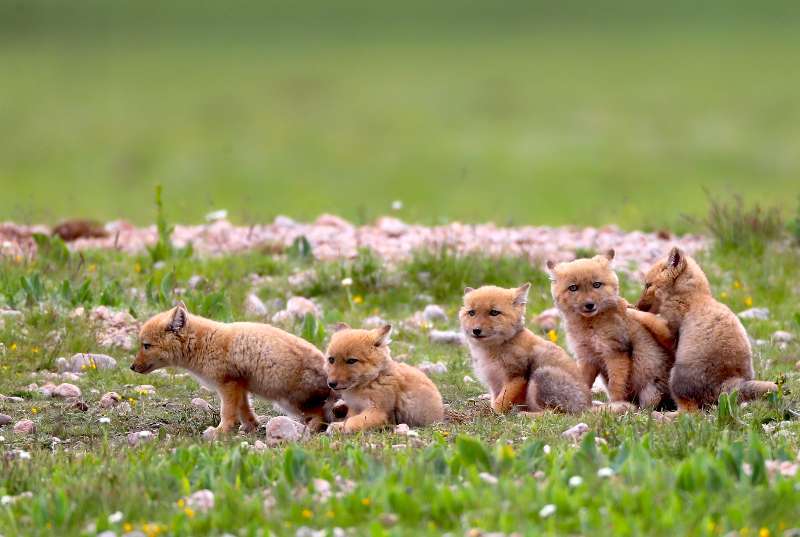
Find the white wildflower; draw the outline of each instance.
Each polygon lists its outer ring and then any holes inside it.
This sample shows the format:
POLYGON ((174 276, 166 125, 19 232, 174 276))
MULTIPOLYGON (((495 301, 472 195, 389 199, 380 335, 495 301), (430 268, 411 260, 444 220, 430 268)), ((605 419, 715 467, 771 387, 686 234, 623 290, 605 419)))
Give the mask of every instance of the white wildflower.
POLYGON ((119 511, 112 513, 108 518, 108 522, 111 524, 116 524, 122 521, 124 517, 123 513, 119 511))
POLYGON ((573 488, 580 486, 583 482, 583 480, 581 476, 571 476, 568 482, 569 486, 573 488))
POLYGON ((546 504, 539 512, 539 516, 542 518, 547 518, 554 514, 556 511, 556 506, 553 504, 546 504))

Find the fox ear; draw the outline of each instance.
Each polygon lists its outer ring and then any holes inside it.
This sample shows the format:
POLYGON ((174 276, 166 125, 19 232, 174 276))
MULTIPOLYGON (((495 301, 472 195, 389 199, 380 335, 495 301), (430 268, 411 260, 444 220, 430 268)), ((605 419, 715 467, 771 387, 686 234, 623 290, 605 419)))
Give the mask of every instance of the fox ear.
POLYGON ((546 268, 546 272, 550 275, 550 279, 553 280, 555 277, 556 273, 555 269, 557 264, 555 261, 548 259, 546 262, 545 266, 546 268))
POLYGON ((530 283, 526 283, 521 286, 515 290, 515 294, 513 302, 514 305, 523 305, 527 304, 528 295, 531 285, 530 283))
POLYGON ((351 327, 350 325, 344 322, 339 322, 334 325, 333 330, 334 333, 343 330, 350 329, 351 327))
POLYGON ((166 331, 176 333, 182 332, 185 329, 188 322, 188 311, 186 306, 183 301, 180 301, 174 309, 172 316, 166 328, 166 331))
POLYGON ((686 264, 686 258, 685 254, 681 249, 677 247, 673 247, 669 252, 667 264, 669 269, 670 268, 679 272, 680 272, 685 268, 686 264))
POLYGON ((475 290, 474 288, 467 286, 464 290, 464 295, 466 295, 470 293, 475 290))
POLYGON ((391 341, 390 337, 392 332, 392 326, 388 324, 374 330, 376 337, 374 344, 376 347, 387 346, 391 341))
POLYGON ((615 257, 615 251, 613 248, 608 250, 602 254, 608 261, 612 261, 615 257))

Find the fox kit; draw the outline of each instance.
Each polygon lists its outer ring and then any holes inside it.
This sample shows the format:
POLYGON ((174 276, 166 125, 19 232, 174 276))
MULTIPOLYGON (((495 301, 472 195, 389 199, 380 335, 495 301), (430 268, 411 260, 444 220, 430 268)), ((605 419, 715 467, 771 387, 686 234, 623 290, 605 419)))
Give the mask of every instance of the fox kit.
POLYGON ((564 319, 568 342, 579 363, 584 384, 591 387, 599 373, 607 385, 611 401, 635 402, 642 407, 652 407, 669 402, 669 374, 673 358, 635 318, 628 310, 627 303, 619 294, 619 280, 609 264, 615 255, 613 249, 604 255, 557 264, 548 260, 547 266, 551 276, 551 289, 554 301, 564 319))
POLYGON ((670 389, 680 411, 692 411, 715 404, 720 393, 738 390, 743 400, 751 400, 778 388, 771 382, 753 380, 752 351, 747 333, 736 315, 726 306, 713 299, 708 280, 699 265, 679 248, 673 248, 666 258, 655 264, 646 275, 644 289, 637 306, 640 311, 633 313, 666 345, 676 341, 675 362, 670 379, 670 389))
POLYGON ((537 336, 524 326, 524 317, 530 283, 516 289, 508 289, 492 286, 485 286, 478 289, 466 288, 459 316, 470 350, 475 373, 490 390, 492 407, 496 412, 507 413, 514 405, 527 406, 528 411, 537 412, 548 408, 570 413, 578 413, 591 407, 590 390, 581 380, 577 364, 565 351, 556 345, 537 336))
POLYGON ((441 395, 432 381, 420 370, 407 364, 395 362, 391 357, 389 346, 392 327, 388 325, 372 330, 352 329, 342 322, 332 337, 327 352, 327 360, 325 367, 329 387, 340 394, 349 407, 345 421, 330 424, 329 430, 350 433, 404 422, 410 426, 424 426, 443 419, 444 411, 441 395))
POLYGON ((244 430, 249 432, 257 429, 258 423, 248 400, 248 392, 272 401, 296 417, 304 419, 312 430, 318 430, 332 419, 332 408, 335 398, 327 385, 324 369, 324 357, 317 348, 300 338, 269 325, 256 323, 221 323, 190 314, 182 302, 173 309, 158 314, 146 321, 140 332, 140 348, 131 369, 143 375, 163 367, 174 366, 186 369, 203 384, 218 391, 222 404, 219 431, 228 433, 240 420, 244 430))

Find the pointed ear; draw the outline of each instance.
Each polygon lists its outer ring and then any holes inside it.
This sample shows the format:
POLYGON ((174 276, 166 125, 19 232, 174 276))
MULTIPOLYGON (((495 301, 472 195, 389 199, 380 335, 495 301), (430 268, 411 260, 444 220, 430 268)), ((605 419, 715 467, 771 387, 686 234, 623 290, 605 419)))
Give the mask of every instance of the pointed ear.
POLYGON ((334 333, 342 330, 351 329, 350 325, 344 322, 339 322, 334 325, 333 330, 334 333))
POLYGON ((678 271, 682 271, 686 264, 686 258, 685 254, 681 249, 677 247, 673 247, 670 251, 668 255, 668 259, 667 264, 669 269, 670 268, 678 271))
POLYGON ((602 254, 608 261, 612 261, 614 259, 615 255, 615 250, 612 248, 602 254))
POLYGON ((176 333, 183 331, 186 327, 188 322, 188 311, 184 303, 182 301, 174 308, 172 316, 167 326, 166 331, 176 333))
POLYGON ((467 286, 464 290, 464 295, 466 295, 470 293, 475 290, 474 288, 467 286))
POLYGON ((528 295, 531 285, 530 283, 526 283, 516 289, 514 298, 513 303, 515 305, 523 305, 527 304, 528 295))
POLYGON ((555 261, 547 259, 545 266, 546 267, 546 271, 550 277, 551 280, 555 279, 556 273, 555 269, 557 264, 555 261))
POLYGON ((390 338, 392 331, 392 326, 388 324, 374 330, 373 332, 375 335, 375 340, 374 345, 377 347, 385 346, 389 344, 391 340, 390 338))

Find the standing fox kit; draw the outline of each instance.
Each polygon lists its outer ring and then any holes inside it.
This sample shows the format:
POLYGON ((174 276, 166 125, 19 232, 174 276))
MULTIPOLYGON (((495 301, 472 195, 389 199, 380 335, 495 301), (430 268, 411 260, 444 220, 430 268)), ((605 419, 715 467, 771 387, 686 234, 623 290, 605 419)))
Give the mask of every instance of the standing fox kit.
POLYGON ((699 265, 679 248, 673 248, 666 258, 655 264, 646 275, 644 289, 637 306, 640 311, 634 313, 665 346, 676 340, 675 364, 670 377, 670 389, 680 411, 692 411, 715 404, 721 393, 738 390, 743 400, 751 400, 778 388, 771 382, 753 380, 752 351, 747 333, 736 315, 726 306, 713 298, 708 280, 699 265))
POLYGON ((553 409, 569 413, 578 413, 590 407, 591 403, 589 388, 581 381, 577 364, 558 346, 537 336, 524 326, 524 317, 530 283, 515 289, 508 289, 492 286, 485 286, 478 289, 466 288, 459 316, 470 350, 475 373, 490 391, 492 408, 497 412, 506 413, 515 405, 526 406, 532 412, 553 409))
POLYGON ((328 430, 350 433, 404 422, 410 426, 424 426, 443 419, 444 410, 441 396, 436 386, 421 370, 406 364, 396 362, 391 358, 389 346, 392 327, 388 325, 372 330, 352 329, 342 322, 332 337, 327 352, 325 368, 329 387, 341 395, 349 408, 345 421, 332 423, 328 430))
POLYGON ((190 314, 182 302, 173 309, 158 314, 146 321, 140 332, 140 348, 131 369, 139 373, 145 374, 160 368, 172 366, 186 369, 203 384, 218 391, 221 401, 221 422, 217 429, 222 432, 229 432, 239 420, 247 432, 257 429, 258 423, 248 400, 248 392, 275 402, 289 413, 304 419, 312 429, 317 430, 332 419, 331 412, 333 395, 327 385, 324 369, 324 357, 317 348, 300 338, 269 325, 256 323, 221 323, 190 314))
POLYGON ((551 278, 551 289, 554 301, 565 321, 567 340, 579 363, 584 384, 591 387, 599 374, 605 381, 611 401, 635 402, 642 407, 653 407, 669 399, 669 373, 673 360, 671 355, 628 310, 627 303, 619 294, 619 281, 610 264, 614 257, 614 250, 603 255, 557 264, 548 260, 547 265, 551 278))

